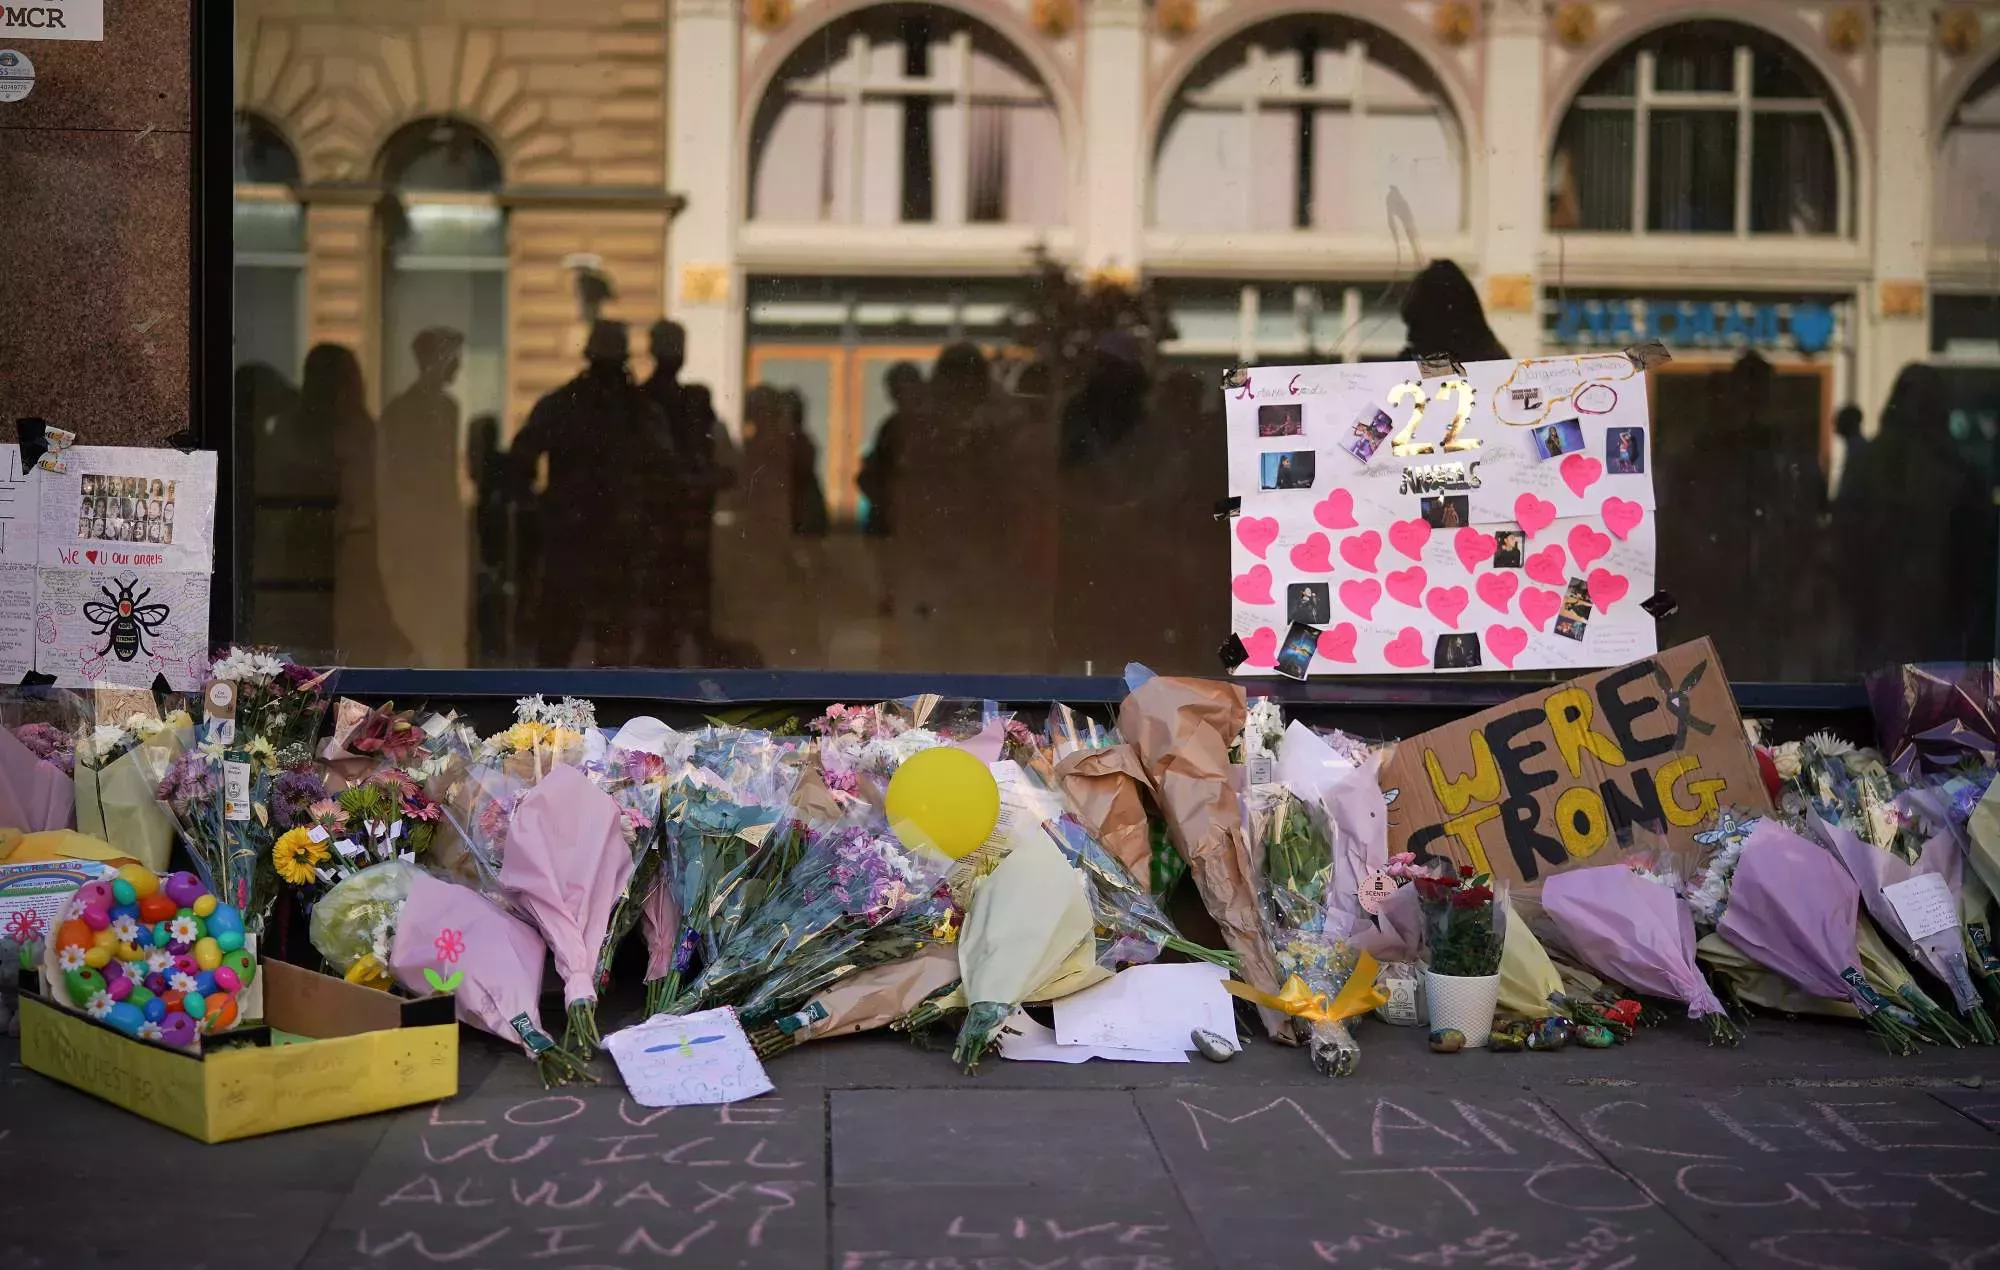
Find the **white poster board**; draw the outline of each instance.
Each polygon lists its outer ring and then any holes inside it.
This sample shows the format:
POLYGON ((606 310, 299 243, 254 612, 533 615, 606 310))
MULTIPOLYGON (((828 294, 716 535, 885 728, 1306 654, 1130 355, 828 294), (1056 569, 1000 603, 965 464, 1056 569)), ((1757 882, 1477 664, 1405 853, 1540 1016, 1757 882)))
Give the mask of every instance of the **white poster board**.
POLYGON ((1474 363, 1433 373, 1413 362, 1253 368, 1225 389, 1230 486, 1241 502, 1231 523, 1231 626, 1249 656, 1233 670, 1238 675, 1378 674, 1592 668, 1620 665, 1658 650, 1653 619, 1640 605, 1656 591, 1653 452, 1645 373, 1635 358, 1616 353, 1474 363))

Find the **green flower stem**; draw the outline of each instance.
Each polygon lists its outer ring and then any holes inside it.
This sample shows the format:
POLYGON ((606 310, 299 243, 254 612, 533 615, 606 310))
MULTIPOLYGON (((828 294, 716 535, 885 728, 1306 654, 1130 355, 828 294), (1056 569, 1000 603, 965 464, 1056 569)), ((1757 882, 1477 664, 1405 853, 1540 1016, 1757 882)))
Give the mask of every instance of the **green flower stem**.
POLYGON ((1176 952, 1193 959, 1203 961, 1236 972, 1241 970, 1241 958, 1235 951, 1214 949, 1195 944, 1181 936, 1168 936, 1164 942, 1164 948, 1176 952))
POLYGON ((1704 1016, 1703 1021, 1708 1031, 1710 1045, 1734 1048, 1740 1044, 1744 1035, 1740 1027, 1724 1013, 1716 1013, 1704 1016))
POLYGON ((983 1057, 997 1046, 1001 1028, 1014 1009, 1011 1004, 1000 1002, 977 1002, 970 1006, 953 1050, 953 1059, 968 1074, 972 1074, 983 1057))
POLYGON ((596 1004, 595 1000, 580 1000, 569 1005, 567 1012, 567 1026, 561 1047, 574 1053, 586 1062, 593 1057, 601 1041, 595 1016, 596 1004))
POLYGON ((536 1059, 537 1068, 545 1088, 551 1088, 570 1083, 598 1083, 598 1078, 588 1070, 584 1060, 562 1047, 553 1047, 542 1052, 536 1059))

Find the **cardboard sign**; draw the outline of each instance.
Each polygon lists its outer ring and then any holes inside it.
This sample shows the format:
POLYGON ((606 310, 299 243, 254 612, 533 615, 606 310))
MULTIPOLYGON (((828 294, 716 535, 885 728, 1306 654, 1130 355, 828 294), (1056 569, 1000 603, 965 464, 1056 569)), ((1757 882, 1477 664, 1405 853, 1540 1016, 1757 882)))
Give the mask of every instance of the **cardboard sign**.
POLYGON ((1390 850, 1452 859, 1519 886, 1580 865, 1609 863, 1634 850, 1654 851, 1685 872, 1710 852, 1697 838, 1723 805, 1767 813, 1770 802, 1713 643, 1703 638, 1620 668, 1544 688, 1473 717, 1400 743, 1382 773, 1384 791, 1395 791, 1390 806, 1390 850))

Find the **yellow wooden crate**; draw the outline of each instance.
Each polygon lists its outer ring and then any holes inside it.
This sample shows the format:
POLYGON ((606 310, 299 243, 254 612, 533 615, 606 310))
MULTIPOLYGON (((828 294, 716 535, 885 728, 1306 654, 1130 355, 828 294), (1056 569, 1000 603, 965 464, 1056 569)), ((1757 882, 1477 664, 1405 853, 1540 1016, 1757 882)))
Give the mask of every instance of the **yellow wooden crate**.
POLYGON ((454 1097, 458 1081, 458 1031, 448 995, 408 1001, 277 961, 263 964, 266 1020, 274 1028, 313 1039, 280 1046, 240 1046, 193 1054, 126 1036, 88 1017, 24 992, 21 999, 21 1055, 25 1066, 207 1143, 219 1142, 454 1097))

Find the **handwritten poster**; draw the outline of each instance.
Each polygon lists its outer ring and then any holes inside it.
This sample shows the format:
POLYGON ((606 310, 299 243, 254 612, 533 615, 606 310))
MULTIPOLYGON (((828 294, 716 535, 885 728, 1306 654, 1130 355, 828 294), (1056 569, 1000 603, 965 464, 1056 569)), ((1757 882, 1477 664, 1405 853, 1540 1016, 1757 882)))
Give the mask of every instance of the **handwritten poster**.
POLYGON ((1638 359, 1617 352, 1437 367, 1413 362, 1255 368, 1225 390, 1231 490, 1242 500, 1232 523, 1231 626, 1247 653, 1237 675, 1362 674, 1603 667, 1622 664, 1658 650, 1653 619, 1640 606, 1655 591, 1653 448, 1644 369, 1638 359))
POLYGON ((724 1007, 682 1016, 658 1015, 606 1038, 604 1048, 611 1053, 634 1101, 648 1108, 732 1103, 772 1091, 773 1087, 732 1008, 724 1007))
POLYGON ((35 662, 41 673, 55 675, 59 684, 73 686, 150 684, 156 675, 164 675, 174 689, 198 690, 207 676, 210 579, 208 572, 88 568, 44 568, 39 571, 39 589, 35 604, 35 662))

